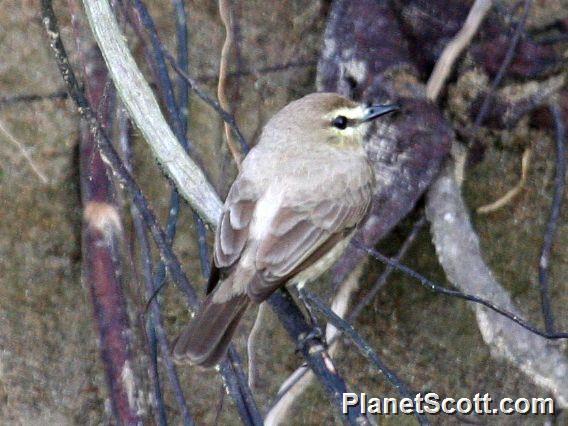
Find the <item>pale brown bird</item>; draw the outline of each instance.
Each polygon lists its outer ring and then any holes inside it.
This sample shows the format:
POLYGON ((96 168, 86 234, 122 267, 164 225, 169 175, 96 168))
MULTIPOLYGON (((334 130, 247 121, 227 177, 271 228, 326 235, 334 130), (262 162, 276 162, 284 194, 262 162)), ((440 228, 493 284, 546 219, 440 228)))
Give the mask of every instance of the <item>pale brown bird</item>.
POLYGON ((176 359, 207 367, 217 364, 225 354, 239 321, 250 304, 263 302, 277 289, 287 283, 298 284, 313 280, 331 266, 346 247, 356 226, 363 220, 370 206, 374 182, 373 172, 362 146, 370 121, 397 109, 395 105, 364 106, 332 93, 314 93, 288 104, 266 124, 256 145, 243 161, 241 171, 229 191, 215 237, 214 264, 217 269, 212 273, 207 296, 197 314, 180 335, 172 351, 176 359))

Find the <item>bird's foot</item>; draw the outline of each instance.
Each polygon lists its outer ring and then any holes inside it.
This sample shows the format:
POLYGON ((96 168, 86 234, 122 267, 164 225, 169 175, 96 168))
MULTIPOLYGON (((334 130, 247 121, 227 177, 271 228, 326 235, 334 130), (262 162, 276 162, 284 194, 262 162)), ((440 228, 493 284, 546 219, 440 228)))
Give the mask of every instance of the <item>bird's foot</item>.
POLYGON ((316 346, 321 346, 321 350, 325 349, 327 345, 325 341, 325 336, 320 327, 317 326, 312 328, 309 332, 300 334, 298 338, 298 350, 302 352, 311 341, 315 341, 322 344, 316 346))

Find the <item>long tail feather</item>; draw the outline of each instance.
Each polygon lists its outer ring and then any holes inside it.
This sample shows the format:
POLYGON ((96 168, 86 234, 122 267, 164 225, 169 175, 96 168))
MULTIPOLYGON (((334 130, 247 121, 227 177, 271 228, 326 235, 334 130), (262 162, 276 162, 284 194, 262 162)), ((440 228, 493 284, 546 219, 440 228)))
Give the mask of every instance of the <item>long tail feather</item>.
POLYGON ((188 361, 192 364, 207 367, 211 367, 217 364, 225 354, 235 331, 248 305, 250 300, 246 294, 236 295, 230 299, 221 303, 217 303, 213 301, 214 292, 207 296, 197 314, 181 333, 176 342, 173 351, 174 358, 179 361, 188 361))

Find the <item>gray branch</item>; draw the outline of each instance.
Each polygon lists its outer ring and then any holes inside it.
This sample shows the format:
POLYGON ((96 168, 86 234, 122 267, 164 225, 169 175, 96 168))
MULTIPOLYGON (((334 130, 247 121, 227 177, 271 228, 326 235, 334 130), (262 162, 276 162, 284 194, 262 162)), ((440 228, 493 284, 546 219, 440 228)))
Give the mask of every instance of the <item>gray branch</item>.
POLYGON ((204 221, 215 227, 221 214, 222 204, 215 191, 201 170, 188 156, 178 142, 162 114, 157 101, 128 48, 125 39, 122 35, 107 0, 83 0, 88 21, 103 55, 116 88, 133 121, 139 129, 166 173, 172 179, 180 193, 204 221))
MULTIPOLYGON (((522 316, 519 310, 512 301, 507 291, 497 282, 488 266, 483 261, 478 238, 472 227, 467 210, 461 195, 460 187, 455 177, 455 168, 453 163, 445 168, 428 192, 426 213, 431 225, 431 230, 438 257, 449 281, 457 288, 464 292, 480 296, 511 312, 522 316)), ((535 334, 508 319, 477 304, 469 304, 475 311, 480 331, 493 356, 507 360, 516 366, 536 384, 550 391, 556 398, 561 407, 568 407, 568 362, 559 345, 535 334)))

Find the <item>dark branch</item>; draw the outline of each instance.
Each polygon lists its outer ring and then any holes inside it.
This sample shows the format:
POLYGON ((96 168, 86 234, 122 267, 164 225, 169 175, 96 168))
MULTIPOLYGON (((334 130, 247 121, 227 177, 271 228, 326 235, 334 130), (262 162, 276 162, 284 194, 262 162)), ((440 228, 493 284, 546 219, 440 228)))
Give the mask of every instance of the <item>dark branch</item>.
MULTIPOLYGON (((191 146, 186 138, 187 120, 181 115, 173 93, 173 85, 167 71, 164 55, 165 51, 157 33, 153 20, 143 3, 139 0, 133 0, 134 6, 140 19, 130 19, 140 36, 144 32, 147 32, 151 40, 152 50, 148 56, 155 72, 159 89, 166 102, 169 120, 173 125, 174 133, 182 146, 187 150, 191 146)), ((262 419, 248 385, 242 380, 243 372, 238 370, 242 366, 235 351, 231 351, 231 356, 221 364, 221 370, 225 383, 235 402, 244 424, 262 425, 262 419)), ((166 229, 166 236, 171 246, 175 235, 177 219, 179 214, 179 194, 175 188, 171 194, 169 214, 166 229)), ((198 239, 202 272, 208 274, 209 262, 207 254, 205 227, 203 222, 194 211, 194 217, 198 233, 198 239)), ((185 25, 178 24, 178 34, 180 45, 178 56, 187 58, 187 36, 183 34, 185 25)), ((163 287, 165 276, 165 266, 162 262, 158 267, 155 276, 154 295, 163 287)), ((187 84, 183 78, 180 87, 180 98, 187 106, 187 84)), ((187 68, 187 59, 181 59, 181 66, 187 68)), ((178 16, 177 21, 184 16, 178 16)))
POLYGON ((197 95, 200 98, 214 109, 231 128, 237 137, 241 146, 242 151, 246 154, 249 150, 249 147, 237 124, 233 115, 222 108, 218 101, 213 98, 201 89, 199 87, 194 79, 182 70, 169 53, 166 53, 166 57, 176 72, 187 81, 190 87, 197 95))
MULTIPOLYGON (((350 323, 340 317, 323 303, 318 297, 304 288, 301 291, 306 299, 311 305, 316 307, 332 325, 351 339, 364 357, 368 359, 373 366, 380 372, 384 374, 387 379, 394 385, 402 396, 413 400, 416 393, 413 393, 404 382, 399 379, 394 372, 389 369, 382 361, 378 355, 373 349, 359 334, 350 323)), ((421 425, 428 425, 429 423, 425 416, 415 411, 415 415, 421 425)))
MULTIPOLYGON (((378 293, 386 283, 391 274, 395 269, 391 265, 387 265, 384 271, 379 277, 369 292, 356 305, 346 319, 352 324, 366 306, 373 301, 378 293)), ((400 262, 412 245, 420 231, 421 231, 427 222, 426 217, 422 214, 420 218, 415 222, 411 231, 402 245, 397 254, 393 259, 397 262, 400 262)))
MULTIPOLYGON (((120 249, 123 237, 118 219, 118 206, 116 202, 116 189, 107 166, 101 157, 97 148, 97 141, 89 131, 88 127, 81 123, 80 130, 80 175, 81 197, 83 209, 82 248, 83 256, 82 267, 84 279, 90 293, 93 310, 93 320, 96 326, 101 360, 106 379, 110 404, 116 421, 121 424, 139 424, 142 420, 134 398, 137 393, 137 381, 132 369, 133 357, 130 349, 132 342, 132 330, 128 316, 126 299, 124 291, 123 272, 124 264, 120 249), (124 377, 129 377, 130 383, 126 383, 124 377)), ((79 52, 79 62, 86 78, 86 96, 96 110, 101 126, 107 131, 112 128, 115 97, 104 62, 95 45, 86 39, 84 31, 78 19, 73 20, 73 33, 79 52)), ((74 19, 79 10, 78 2, 70 0, 68 4, 74 19)))
POLYGON ((67 99, 69 94, 65 91, 57 91, 52 93, 43 95, 39 94, 35 94, 19 95, 8 97, 0 97, 0 108, 20 103, 24 103, 37 102, 45 100, 54 100, 67 99))
MULTIPOLYGON (((323 385, 325 389, 331 396, 333 404, 341 410, 342 406, 342 394, 348 391, 345 382, 335 369, 325 349, 324 343, 317 337, 310 337, 313 333, 287 290, 283 289, 271 295, 268 301, 274 311, 275 311, 287 332, 297 345, 311 369, 323 385)), ((343 415, 343 421, 351 425, 369 424, 368 420, 361 414, 361 405, 349 407, 348 415, 343 415)))
MULTIPOLYGON (((492 82, 490 88, 487 92, 474 122, 474 129, 478 129, 483 123, 492 106, 495 94, 513 59, 516 51, 517 46, 523 34, 527 18, 532 5, 532 0, 525 0, 523 14, 516 28, 513 36, 511 39, 508 49, 499 69, 492 82)), ((478 141, 474 140, 472 144, 472 148, 474 151, 483 147, 477 146, 478 141)))
POLYGON ((556 169, 554 183, 554 191, 549 218, 544 236, 544 240, 539 261, 539 281, 541 296, 541 305, 547 333, 553 333, 554 329, 554 320, 549 291, 549 269, 552 247, 557 228, 562 206, 566 184, 566 129, 561 110, 557 102, 552 102, 550 106, 550 110, 554 120, 555 126, 556 156, 556 169))
MULTIPOLYGON (((160 384, 158 368, 158 356, 157 345, 159 345, 173 393, 180 410, 184 425, 189 425, 193 423, 181 385, 176 367, 172 360, 167 336, 164 329, 160 301, 156 300, 148 309, 151 309, 146 328, 150 352, 151 374, 152 384, 159 424, 167 424, 167 418, 160 384)), ((145 284, 147 298, 155 292, 155 282, 152 275, 152 261, 151 250, 146 230, 142 219, 137 209, 133 205, 131 212, 135 234, 140 246, 140 254, 142 266, 142 277, 145 284)), ((131 157, 130 123, 124 110, 119 116, 120 143, 125 165, 130 172, 132 172, 131 157)))
POLYGON ((548 333, 540 330, 521 319, 516 315, 502 309, 490 302, 476 296, 445 288, 439 285, 410 268, 403 265, 371 248, 365 246, 357 241, 351 241, 354 246, 370 255, 377 260, 383 263, 391 266, 395 269, 417 280, 420 284, 436 293, 458 298, 480 304, 507 318, 535 334, 550 339, 568 339, 568 333, 548 333))

